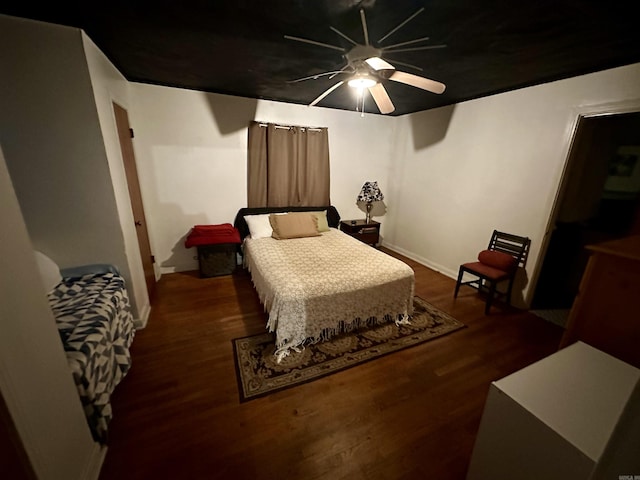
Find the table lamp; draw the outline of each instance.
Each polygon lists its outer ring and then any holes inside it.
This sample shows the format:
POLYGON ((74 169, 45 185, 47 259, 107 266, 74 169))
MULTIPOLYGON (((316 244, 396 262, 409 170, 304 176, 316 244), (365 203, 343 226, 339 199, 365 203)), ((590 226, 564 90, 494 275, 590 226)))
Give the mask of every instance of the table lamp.
POLYGON ((368 181, 364 183, 364 184, 357 198, 357 201, 364 202, 366 203, 366 224, 370 223, 371 218, 370 214, 373 202, 377 201, 381 201, 385 198, 378 186, 377 181, 368 182, 368 181))

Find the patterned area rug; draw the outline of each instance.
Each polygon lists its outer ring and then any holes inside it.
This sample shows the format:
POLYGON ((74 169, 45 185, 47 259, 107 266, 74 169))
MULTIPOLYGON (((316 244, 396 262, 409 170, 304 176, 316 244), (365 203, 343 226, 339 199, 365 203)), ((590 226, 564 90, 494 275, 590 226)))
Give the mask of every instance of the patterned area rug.
POLYGON ((241 402, 256 398, 320 378, 393 352, 431 340, 465 327, 462 323, 419 297, 414 297, 414 313, 411 319, 411 325, 397 325, 391 322, 337 336, 327 341, 306 346, 300 353, 293 352, 277 364, 274 357, 275 337, 273 333, 268 333, 235 339, 233 343, 241 402))

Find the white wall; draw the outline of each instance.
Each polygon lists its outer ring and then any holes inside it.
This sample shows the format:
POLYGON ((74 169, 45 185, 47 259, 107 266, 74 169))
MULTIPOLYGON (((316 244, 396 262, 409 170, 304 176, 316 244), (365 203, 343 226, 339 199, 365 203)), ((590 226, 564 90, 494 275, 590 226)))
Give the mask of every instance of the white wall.
POLYGON ((389 181, 389 162, 391 157, 394 119, 375 115, 360 117, 358 113, 256 100, 141 84, 132 84, 133 109, 130 113, 132 125, 136 132, 134 140, 142 193, 151 234, 152 248, 162 272, 180 271, 197 269, 196 250, 184 248, 185 237, 195 224, 232 223, 238 210, 246 205, 247 128, 251 120, 296 125, 328 127, 331 165, 331 200, 344 218, 365 218, 356 205, 356 198, 363 183, 368 180, 377 180, 384 193, 389 181))
POLYGON ((363 180, 378 180, 386 197, 387 214, 380 218, 384 244, 455 278, 459 264, 471 260, 485 247, 494 228, 531 237, 533 242, 525 276, 520 279, 521 298, 514 298, 515 304, 526 307, 546 228, 566 160, 573 126, 581 108, 640 98, 640 65, 632 65, 396 118, 368 115, 362 118, 357 113, 261 101, 133 83, 134 113, 137 133, 136 145, 145 204, 149 209, 154 251, 164 272, 196 269, 195 251, 184 249, 184 238, 194 224, 231 222, 237 210, 246 204, 246 126, 251 119, 292 124, 329 127, 331 155, 331 195, 343 218, 363 218, 354 201, 363 180))
POLYGON ((0 392, 7 405, 34 471, 39 480, 75 479, 80 480, 97 478, 105 452, 92 439, 61 343, 56 327, 37 269, 30 240, 3 156, 0 149, 0 221, 4 227, 0 237, 0 346, 0 392))
POLYGON ((0 218, 7 227, 0 236, 0 310, 2 323, 0 341, 0 389, 35 469, 41 478, 94 478, 101 453, 93 443, 66 367, 51 315, 43 298, 31 254, 32 244, 63 266, 97 262, 115 262, 131 282, 133 303, 144 309, 146 296, 126 198, 124 177, 110 104, 113 99, 126 108, 137 134, 134 143, 153 252, 164 272, 197 268, 194 252, 183 248, 184 237, 195 223, 230 223, 239 208, 246 205, 246 159, 247 127, 250 120, 328 127, 331 152, 331 198, 344 218, 363 218, 354 201, 364 180, 377 180, 386 196, 388 214, 381 218, 384 243, 449 275, 485 246, 493 227, 531 236, 534 242, 527 272, 532 275, 569 146, 570 132, 581 107, 640 99, 640 64, 561 81, 398 118, 314 108, 138 84, 127 85, 115 68, 79 30, 0 15, 0 66, 4 76, 0 88, 0 135, 11 177, 0 161, 0 218))
POLYGON ((114 102, 127 110, 131 107, 129 83, 86 34, 82 33, 82 39, 88 67, 107 159, 115 196, 115 201, 123 236, 126 259, 128 267, 122 271, 130 293, 130 299, 137 312, 136 323, 139 327, 146 325, 150 310, 150 305, 130 199, 113 107, 114 102))
POLYGON ((131 277, 117 202, 83 45, 82 32, 78 29, 0 15, 0 29, 3 39, 0 43, 0 68, 4 74, 0 86, 0 141, 4 147, 6 161, 33 245, 53 259, 61 268, 93 263, 111 263, 118 266, 128 283, 134 316, 139 317, 137 297, 129 286, 131 277))
MULTIPOLYGON (((397 194, 393 200, 393 225, 386 240, 389 246, 454 278, 460 264, 475 259, 478 252, 486 247, 494 228, 532 238, 532 247, 526 270, 529 280, 533 276, 569 148, 570 134, 579 112, 586 107, 640 99, 640 64, 628 66, 523 89, 400 118, 399 143, 405 145, 401 162, 396 163, 392 176, 395 180, 397 194)), ((530 281, 524 291, 525 303, 533 292, 530 281)), ((523 300, 515 301, 524 307, 523 300)))
POLYGON ((78 30, 26 21, 14 21, 4 31, 17 42, 6 42, 6 61, 14 69, 4 96, 5 110, 18 115, 4 115, 2 134, 7 143, 7 159, 25 215, 35 245, 63 264, 101 257, 105 248, 130 270, 134 301, 146 300, 125 194, 125 185, 110 105, 111 99, 124 103, 137 134, 134 145, 153 252, 162 273, 198 268, 194 250, 184 249, 184 238, 194 224, 230 222, 246 201, 246 161, 247 125, 250 120, 329 127, 331 154, 331 197, 344 218, 364 217, 354 200, 364 180, 377 180, 386 196, 387 214, 381 218, 383 243, 453 277, 460 263, 474 258, 496 228, 532 237, 533 243, 526 276, 534 277, 544 233, 564 166, 572 128, 581 107, 640 98, 639 64, 543 85, 398 118, 300 106, 140 84, 129 85, 88 38, 83 39, 89 68, 78 59, 78 30), (69 237, 82 244, 92 248, 69 248, 69 237), (60 211, 71 206, 74 215, 60 219, 60 211), (90 108, 84 100, 88 91, 96 97, 90 108), (95 188, 86 187, 88 177, 99 179, 95 188), (87 88, 86 71, 90 71, 93 90, 87 88), (67 102, 65 110, 57 104, 61 97, 67 102), (36 142, 32 138, 45 138, 44 146, 36 142), (33 179, 32 170, 44 172, 33 179), (74 183, 71 195, 65 186, 74 183), (39 75, 25 75, 30 69, 39 75))

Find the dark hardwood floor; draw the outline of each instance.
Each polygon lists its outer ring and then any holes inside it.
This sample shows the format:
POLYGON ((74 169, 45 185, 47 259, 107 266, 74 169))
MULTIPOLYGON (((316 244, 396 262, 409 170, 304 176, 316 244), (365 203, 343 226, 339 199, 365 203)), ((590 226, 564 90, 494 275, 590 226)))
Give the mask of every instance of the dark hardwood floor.
POLYGON ((109 447, 100 480, 123 479, 418 479, 459 480, 465 477, 490 382, 510 374, 556 351, 563 329, 531 314, 496 304, 490 316, 484 316, 484 301, 473 288, 462 287, 457 300, 452 299, 455 281, 395 253, 416 272, 416 294, 464 322, 468 327, 449 335, 372 361, 318 380, 240 404, 231 343, 234 338, 264 332, 266 317, 246 270, 228 277, 199 278, 197 272, 165 274, 157 285, 157 297, 146 329, 138 331, 132 348, 133 366, 112 397, 114 417, 110 425, 109 447))

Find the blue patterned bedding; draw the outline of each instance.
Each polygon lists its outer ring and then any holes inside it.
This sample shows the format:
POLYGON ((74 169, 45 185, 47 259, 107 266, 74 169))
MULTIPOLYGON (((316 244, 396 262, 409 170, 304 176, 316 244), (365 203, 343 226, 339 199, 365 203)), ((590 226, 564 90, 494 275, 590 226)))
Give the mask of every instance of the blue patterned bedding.
POLYGON ((115 388, 127 373, 131 365, 130 348, 135 332, 128 295, 125 286, 124 280, 118 273, 101 273, 97 274, 87 274, 77 278, 64 278, 48 296, 49 303, 54 314, 67 357, 94 439, 102 444, 107 442, 108 425, 112 416, 110 398, 115 388))

